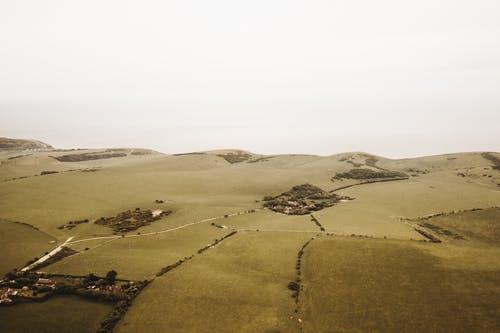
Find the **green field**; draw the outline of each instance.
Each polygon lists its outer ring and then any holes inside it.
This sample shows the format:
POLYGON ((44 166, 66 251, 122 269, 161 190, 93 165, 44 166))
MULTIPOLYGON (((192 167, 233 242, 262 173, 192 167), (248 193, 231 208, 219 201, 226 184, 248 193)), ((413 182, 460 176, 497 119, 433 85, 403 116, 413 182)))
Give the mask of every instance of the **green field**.
POLYGON ((283 233, 242 232, 176 270, 157 279, 139 297, 118 328, 117 332, 135 332, 139 331, 158 332, 292 332, 297 330, 297 320, 292 317, 295 304, 287 284, 295 279, 295 268, 296 252, 311 235, 283 233))
MULTIPOLYGON (((307 250, 305 257, 304 278, 304 290, 301 305, 305 332, 329 332, 333 331, 366 332, 382 331, 387 332, 490 332, 498 330, 500 323, 498 312, 500 308, 500 290, 499 286, 500 264, 493 265, 479 269, 473 266, 456 268, 452 261, 432 255, 433 244, 420 245, 412 242, 333 237, 315 240, 307 250)), ((495 261, 500 262, 500 253, 496 252, 495 261)))
MULTIPOLYGON (((393 160, 362 153, 348 153, 330 156, 290 155, 265 156, 227 151, 219 151, 175 156, 152 152, 144 155, 132 154, 133 149, 125 149, 127 156, 81 161, 62 162, 52 157, 73 154, 107 154, 102 150, 22 152, 0 152, 0 241, 3 253, 0 268, 2 274, 25 265, 27 261, 43 255, 64 242, 78 253, 40 269, 49 273, 105 276, 108 271, 115 270, 119 278, 152 281, 134 301, 115 329, 119 332, 301 332, 429 331, 434 332, 465 331, 491 332, 499 330, 500 256, 500 210, 492 207, 500 207, 500 172, 480 153, 466 153, 393 160), (263 208, 263 198, 277 196, 300 184, 310 184, 350 199, 312 213, 320 225, 313 222, 310 215, 285 215, 263 208), (141 228, 123 234, 93 222, 101 217, 110 217, 135 208, 155 210, 172 210, 172 214, 141 228), (381 171, 407 175, 408 179, 381 182, 377 179, 338 179, 337 174, 348 175, 353 168, 370 169, 357 174, 373 175, 381 171), (295 302, 288 284, 296 279, 298 254, 303 245, 319 234, 305 249, 301 258, 299 303, 295 302), (414 228, 420 228, 440 239, 441 243, 432 243, 414 228), (71 221, 89 219, 70 230, 57 228, 71 221), (155 273, 184 259, 181 265, 160 276, 155 273), (238 232, 203 252, 197 252, 234 231, 238 232), (60 172, 40 176, 41 171, 60 172)), ((72 297, 51 299, 41 304, 25 303, 0 308, 0 318, 15 318, 5 324, 59 331, 50 328, 74 307, 82 315, 67 322, 64 330, 93 333, 111 306, 72 297), (56 317, 25 316, 26 311, 58 313, 56 317)), ((15 331, 13 326, 3 326, 1 332, 15 331)))
POLYGON ((99 327, 100 322, 107 314, 112 309, 112 305, 104 303, 85 300, 74 296, 58 296, 46 301, 42 303, 25 303, 10 307, 4 307, 0 308, 0 332, 19 333, 28 333, 32 332, 49 333, 59 332, 62 333, 80 333, 95 332, 99 327))
POLYGON ((28 261, 40 256, 54 247, 55 238, 45 233, 39 231, 28 225, 13 222, 0 219, 0 233, 1 247, 3 254, 0 263, 0 275, 4 275, 8 272, 16 268, 22 268, 28 261))
POLYGON ((179 259, 189 256, 215 239, 227 234, 224 230, 212 227, 207 223, 162 234, 141 237, 119 238, 98 244, 94 247, 77 255, 69 257, 44 269, 46 271, 54 273, 64 273, 76 275, 85 275, 93 272, 103 277, 111 269, 117 271, 120 277, 135 280, 151 279, 161 268, 175 262, 179 259))

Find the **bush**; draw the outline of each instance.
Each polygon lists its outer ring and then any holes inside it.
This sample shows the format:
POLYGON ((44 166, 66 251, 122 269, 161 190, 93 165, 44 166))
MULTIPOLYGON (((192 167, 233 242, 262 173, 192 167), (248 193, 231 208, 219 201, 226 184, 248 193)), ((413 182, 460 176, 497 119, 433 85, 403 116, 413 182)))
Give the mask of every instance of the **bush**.
POLYGON ((111 285, 115 283, 116 275, 117 277, 117 272, 113 270, 110 270, 106 275, 106 280, 109 285, 111 285))
POLYGON ((295 291, 298 291, 300 287, 298 283, 293 281, 288 283, 288 289, 295 291))

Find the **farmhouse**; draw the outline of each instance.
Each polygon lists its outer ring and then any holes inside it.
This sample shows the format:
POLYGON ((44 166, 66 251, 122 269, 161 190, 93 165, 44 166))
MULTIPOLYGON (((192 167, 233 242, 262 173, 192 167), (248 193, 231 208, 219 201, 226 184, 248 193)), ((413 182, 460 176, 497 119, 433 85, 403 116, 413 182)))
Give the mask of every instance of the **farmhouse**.
POLYGON ((54 286, 55 284, 55 282, 53 280, 44 278, 39 278, 36 284, 40 285, 49 286, 54 286))
POLYGON ((9 304, 13 302, 14 301, 10 298, 13 296, 16 296, 18 293, 18 291, 10 288, 3 288, 5 289, 0 289, 0 304, 9 304))

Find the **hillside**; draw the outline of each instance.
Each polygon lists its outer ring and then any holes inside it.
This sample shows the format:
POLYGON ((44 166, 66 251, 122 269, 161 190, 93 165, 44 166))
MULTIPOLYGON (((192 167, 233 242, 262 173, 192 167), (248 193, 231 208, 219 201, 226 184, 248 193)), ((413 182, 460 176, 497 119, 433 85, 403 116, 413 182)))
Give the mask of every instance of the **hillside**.
POLYGON ((295 154, 283 155, 261 155, 236 149, 168 155, 144 149, 116 148, 48 151, 0 155, 0 238, 8 259, 0 268, 10 278, 0 284, 0 289, 20 290, 9 307, 0 306, 0 332, 20 332, 41 326, 47 331, 104 332, 278 332, 387 331, 467 331, 486 332, 499 331, 500 267, 500 188, 499 153, 473 152, 395 160, 360 152, 323 156, 295 154), (29 313, 55 313, 61 319, 73 309, 80 311, 71 323, 33 316, 29 313), (6 318, 27 318, 22 321, 10 321, 6 318))
POLYGON ((0 137, 0 150, 45 150, 54 149, 51 145, 36 140, 18 139, 14 139, 10 138, 0 137))

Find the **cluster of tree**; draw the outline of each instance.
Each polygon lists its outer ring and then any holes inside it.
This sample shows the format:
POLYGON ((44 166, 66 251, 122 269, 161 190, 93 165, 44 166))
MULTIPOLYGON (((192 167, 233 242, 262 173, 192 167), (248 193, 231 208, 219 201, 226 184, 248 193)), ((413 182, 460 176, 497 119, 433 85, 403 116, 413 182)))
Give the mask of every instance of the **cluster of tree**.
POLYGON ((46 175, 58 173, 58 171, 43 171, 39 174, 43 176, 44 175, 46 175))
MULTIPOLYGON (((289 282, 288 286, 288 290, 289 289, 293 291, 292 296, 296 301, 297 304, 300 292, 300 285, 302 272, 301 267, 302 269, 302 258, 304 254, 305 248, 316 238, 314 237, 310 239, 302 246, 297 255, 296 270, 296 277, 295 281, 289 282)), ((298 311, 296 308, 296 312, 298 311)))
POLYGON ((51 264, 63 259, 64 258, 72 255, 78 253, 78 251, 68 247, 63 247, 61 250, 46 260, 38 264, 36 267, 38 269, 42 267, 45 267, 51 264))
POLYGON ((226 161, 232 164, 239 163, 249 160, 249 159, 253 156, 249 154, 244 152, 239 152, 235 153, 219 154, 217 156, 224 158, 226 161))
MULTIPOLYGON (((162 268, 157 274, 156 272, 156 276, 160 276, 178 267, 189 260, 190 260, 196 255, 192 255, 179 260, 175 263, 162 268)), ((234 231, 219 239, 215 239, 214 242, 202 248, 197 251, 197 255, 202 253, 211 247, 216 245, 226 239, 236 234, 237 232, 238 231, 234 231)))
POLYGON ((311 215, 311 221, 315 223, 320 229, 322 232, 326 231, 325 229, 319 221, 315 216, 311 214, 310 217, 311 215))
POLYGON ((139 156, 152 154, 152 152, 148 150, 135 150, 133 151, 132 151, 131 155, 139 156))
POLYGON ((487 153, 482 153, 482 156, 486 159, 492 162, 493 164, 492 168, 495 170, 499 170, 500 172, 500 158, 495 155, 492 153, 491 153, 485 152, 487 153))
POLYGON ((332 179, 354 179, 358 180, 363 179, 378 179, 399 178, 407 178, 408 176, 404 173, 396 171, 390 171, 386 170, 380 171, 375 171, 371 169, 361 168, 355 168, 357 169, 352 169, 348 172, 338 173, 332 179))
POLYGON ((441 243, 441 240, 432 234, 420 228, 415 228, 414 230, 421 234, 423 236, 431 241, 431 242, 436 243, 441 243))
POLYGON ((33 285, 37 282, 40 277, 40 275, 36 273, 28 271, 27 272, 17 271, 9 271, 5 276, 5 280, 4 284, 11 288, 21 288, 24 286, 29 286, 33 285))
POLYGON ((452 231, 430 223, 426 222, 419 224, 423 227, 427 228, 440 235, 451 237, 455 239, 463 240, 465 238, 464 237, 457 233, 452 231))
POLYGON ((105 318, 101 323, 97 333, 111 333, 116 325, 128 310, 131 305, 133 300, 151 281, 145 280, 143 281, 138 281, 133 284, 129 284, 122 286, 122 290, 126 292, 128 297, 125 299, 119 300, 115 305, 112 310, 105 318))
POLYGON ((335 194, 327 192, 311 184, 301 184, 293 187, 291 190, 274 197, 268 196, 264 197, 264 207, 268 208, 276 212, 292 215, 301 215, 308 214, 314 211, 320 210, 327 207, 331 207, 343 198, 335 194))
POLYGON ((256 158, 258 159, 248 160, 247 163, 252 163, 265 162, 270 161, 268 160, 277 156, 263 156, 265 157, 256 158))
POLYGON ((89 153, 73 154, 57 156, 50 156, 53 158, 61 162, 78 162, 92 160, 106 159, 120 157, 124 157, 128 155, 125 153, 111 152, 107 152, 109 153, 89 153))
POLYGON ((70 230, 76 227, 77 225, 85 223, 88 223, 89 221, 88 219, 84 219, 82 220, 68 221, 68 222, 58 227, 59 230, 65 229, 70 230))
POLYGON ((219 239, 215 239, 214 242, 198 250, 197 253, 200 254, 207 250, 208 249, 216 245, 226 239, 236 234, 238 232, 236 231, 232 231, 232 232, 226 235, 219 239))
POLYGON ((171 265, 164 267, 157 273, 156 272, 156 276, 160 276, 178 267, 184 263, 185 262, 193 258, 195 256, 193 255, 189 256, 191 257, 186 257, 183 259, 178 260, 177 262, 171 265))
POLYGON ((163 211, 157 215, 153 215, 152 211, 148 209, 143 210, 139 208, 134 209, 136 210, 129 210, 122 212, 118 214, 114 217, 102 217, 94 222, 94 223, 111 227, 114 231, 119 232, 126 232, 130 231, 135 230, 143 226, 148 225, 152 222, 159 220, 164 217, 169 215, 173 212, 169 210, 163 211))
POLYGON ((83 285, 86 287, 93 285, 114 285, 116 280, 117 272, 114 270, 110 270, 112 271, 108 271, 105 278, 101 278, 92 273, 89 274, 83 281, 83 285))

